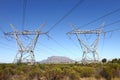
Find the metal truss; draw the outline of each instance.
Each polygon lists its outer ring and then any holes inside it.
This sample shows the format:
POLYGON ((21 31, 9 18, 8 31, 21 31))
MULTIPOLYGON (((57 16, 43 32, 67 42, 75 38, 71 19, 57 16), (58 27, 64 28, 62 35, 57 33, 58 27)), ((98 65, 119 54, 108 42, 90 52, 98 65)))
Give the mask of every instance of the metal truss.
POLYGON ((13 35, 17 43, 18 49, 18 50, 13 62, 16 63, 27 63, 34 64, 35 62, 34 48, 35 48, 39 35, 44 34, 48 34, 45 32, 41 32, 42 27, 43 29, 44 24, 42 24, 38 30, 34 31, 27 31, 29 30, 20 31, 16 30, 14 26, 11 24, 10 25, 11 29, 12 27, 13 32, 8 32, 4 34, 6 35, 10 36, 8 35, 13 35), (23 36, 26 35, 34 35, 34 37, 31 41, 27 46, 23 45, 22 41, 21 41, 19 36, 21 35, 23 36))
POLYGON ((104 25, 105 24, 102 24, 99 29, 91 30, 80 30, 76 29, 73 25, 71 26, 75 28, 70 32, 66 33, 69 34, 75 34, 78 40, 80 45, 83 52, 82 58, 81 62, 84 64, 91 63, 92 62, 96 63, 97 61, 98 63, 99 57, 97 50, 97 46, 100 39, 100 34, 102 33, 102 29, 104 25), (91 45, 88 45, 86 42, 85 44, 85 40, 84 42, 80 36, 80 35, 84 35, 83 34, 87 35, 88 34, 92 34, 96 35, 96 38, 91 45), (91 55, 93 56, 90 56, 91 55))

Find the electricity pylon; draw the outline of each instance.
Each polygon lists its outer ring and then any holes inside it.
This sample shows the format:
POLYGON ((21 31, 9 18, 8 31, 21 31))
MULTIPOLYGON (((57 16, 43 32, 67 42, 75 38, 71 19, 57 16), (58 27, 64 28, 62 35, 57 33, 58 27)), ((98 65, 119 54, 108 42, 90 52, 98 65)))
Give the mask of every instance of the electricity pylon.
POLYGON ((75 34, 78 40, 81 47, 83 53, 81 62, 84 64, 91 63, 92 62, 96 63, 97 61, 98 63, 99 57, 97 50, 97 46, 100 39, 100 34, 102 33, 102 29, 104 25, 105 24, 102 24, 99 29, 91 30, 81 30, 77 29, 72 25, 73 30, 67 33, 68 34, 75 34), (87 42, 86 44, 84 40, 83 42, 83 39, 79 36, 81 35, 83 34, 87 35, 88 34, 92 34, 96 35, 96 38, 91 45, 88 45, 87 42), (91 55, 93 56, 90 56, 91 55))
POLYGON ((41 32, 42 27, 43 29, 44 24, 42 24, 38 30, 34 31, 27 31, 29 30, 20 31, 16 30, 14 26, 11 24, 10 25, 11 29, 12 27, 13 32, 8 32, 4 34, 6 35, 10 36, 8 35, 13 35, 17 43, 18 49, 17 53, 14 59, 13 63, 29 63, 34 64, 35 62, 34 48, 35 48, 39 35, 44 34, 48 34, 45 32, 41 32), (31 41, 27 46, 23 45, 22 41, 20 39, 20 35, 24 36, 25 35, 35 35, 33 39, 31 41))

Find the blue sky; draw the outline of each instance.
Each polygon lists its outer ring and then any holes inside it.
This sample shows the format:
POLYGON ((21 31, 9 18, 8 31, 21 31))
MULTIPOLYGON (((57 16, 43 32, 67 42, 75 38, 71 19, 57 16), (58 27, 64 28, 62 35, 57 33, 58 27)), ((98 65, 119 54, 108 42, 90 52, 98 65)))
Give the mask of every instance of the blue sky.
MULTIPOLYGON (((49 38, 45 35, 40 35, 38 42, 35 49, 35 56, 37 61, 39 61, 51 56, 66 56, 72 59, 77 60, 81 60, 82 56, 82 51, 76 38, 75 35, 70 35, 74 42, 74 45, 72 42, 66 34, 68 32, 72 30, 69 25, 71 23, 80 28, 81 29, 95 29, 99 27, 102 23, 105 23, 105 25, 109 24, 118 20, 120 20, 120 11, 105 17, 93 23, 88 25, 83 28, 79 27, 106 14, 120 8, 120 0, 83 0, 81 4, 78 6, 71 12, 58 24, 49 32, 49 35, 55 40, 53 40, 49 38)), ((56 23, 72 9, 80 0, 27 0, 27 1, 24 20, 24 26, 22 25, 23 19, 23 0, 0 0, 0 31, 0 62, 12 62, 16 54, 17 48, 16 42, 15 42, 14 38, 6 37, 8 36, 3 35, 2 31, 7 32, 8 32, 12 31, 9 25, 12 24, 19 30, 36 30, 40 25, 41 24, 45 22, 45 27, 41 30, 44 32, 48 31, 52 26, 56 23)), ((120 31, 115 31, 117 32, 106 33, 105 37, 102 33, 99 43, 98 48, 98 50, 100 59, 105 58, 110 59, 115 58, 119 58, 120 54, 119 48, 120 48, 119 42, 120 40, 120 36, 119 38, 120 31)), ((110 25, 104 28, 103 31, 107 31, 119 28, 120 27, 120 23, 117 23, 113 25, 110 25)), ((92 36, 89 35, 88 38, 92 38, 90 39, 93 40, 92 36)))

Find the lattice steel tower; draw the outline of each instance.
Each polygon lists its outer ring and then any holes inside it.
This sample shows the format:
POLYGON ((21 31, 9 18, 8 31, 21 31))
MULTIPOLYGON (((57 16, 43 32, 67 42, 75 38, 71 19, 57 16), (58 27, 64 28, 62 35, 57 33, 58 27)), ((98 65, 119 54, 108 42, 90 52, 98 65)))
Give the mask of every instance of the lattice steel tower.
POLYGON ((102 24, 99 29, 91 30, 82 30, 76 29, 72 24, 72 26, 74 29, 66 34, 75 34, 79 42, 83 53, 81 62, 84 64, 94 62, 94 63, 98 62, 99 58, 99 56, 97 50, 97 46, 100 39, 100 34, 102 33, 102 29, 104 25, 105 24, 102 24), (92 34, 96 35, 96 37, 95 41, 92 41, 94 42, 90 45, 89 45, 86 43, 85 42, 80 36, 80 35, 84 35, 83 34, 87 35, 88 34, 92 34), (91 55, 93 56, 90 56, 91 55))
POLYGON ((42 24, 38 30, 34 31, 27 31, 29 30, 20 31, 16 30, 14 26, 11 24, 10 25, 11 29, 12 27, 13 32, 8 32, 4 34, 6 35, 10 36, 8 35, 13 35, 17 43, 18 49, 17 53, 14 59, 14 63, 29 63, 34 64, 35 62, 34 48, 35 48, 39 35, 44 34, 46 34, 46 32, 41 32, 42 27, 43 29, 44 24, 42 24), (34 35, 34 37, 31 41, 27 46, 23 45, 22 41, 20 39, 20 35, 24 36, 27 35, 34 35))

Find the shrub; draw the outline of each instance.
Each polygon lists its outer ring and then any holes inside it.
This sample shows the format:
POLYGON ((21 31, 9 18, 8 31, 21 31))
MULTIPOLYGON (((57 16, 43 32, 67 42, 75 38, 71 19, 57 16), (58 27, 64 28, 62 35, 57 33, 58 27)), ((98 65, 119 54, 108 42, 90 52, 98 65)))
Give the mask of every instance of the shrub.
POLYGON ((65 70, 64 68, 64 76, 65 80, 67 79, 65 78, 69 78, 69 80, 79 80, 80 78, 79 73, 75 71, 75 70, 70 68, 66 68, 65 70))
POLYGON ((111 80, 112 78, 112 72, 108 66, 107 67, 103 67, 102 72, 101 70, 100 75, 106 79, 107 80, 111 80))
POLYGON ((81 69, 80 76, 83 77, 92 77, 95 73, 95 72, 94 68, 90 67, 82 67, 81 69))

